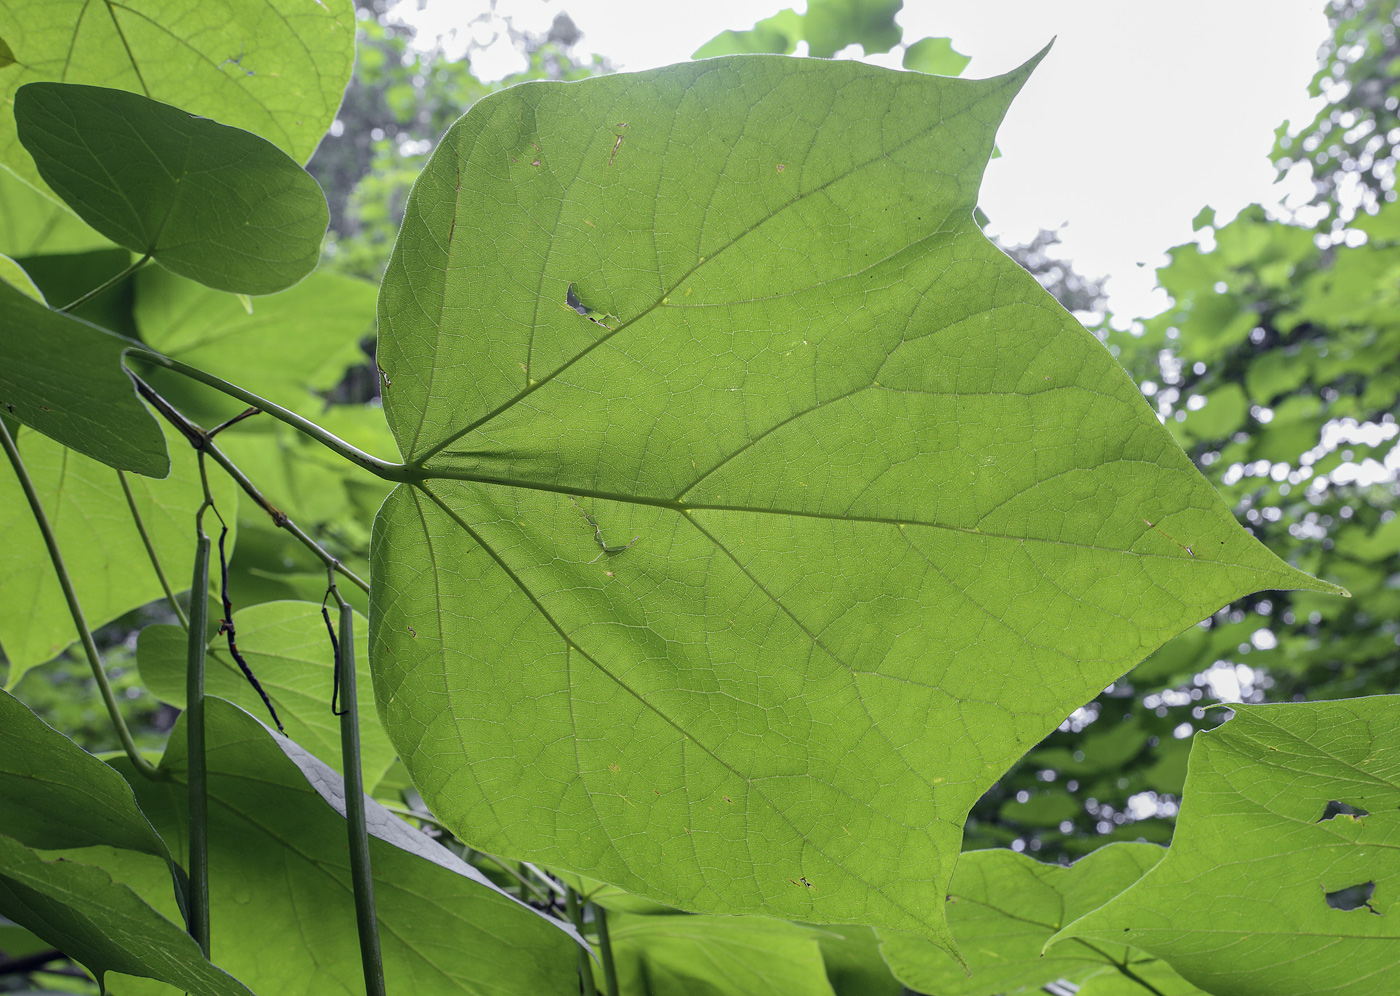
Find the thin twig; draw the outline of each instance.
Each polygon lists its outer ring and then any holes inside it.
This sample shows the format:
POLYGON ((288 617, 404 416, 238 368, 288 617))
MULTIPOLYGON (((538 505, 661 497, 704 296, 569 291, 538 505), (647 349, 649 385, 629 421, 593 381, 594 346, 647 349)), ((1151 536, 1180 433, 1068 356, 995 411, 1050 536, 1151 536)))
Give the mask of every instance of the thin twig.
POLYGON ((141 538, 150 562, 164 593, 166 600, 184 628, 189 629, 188 616, 178 602, 162 568, 152 541, 145 527, 125 472, 119 469, 117 473, 125 495, 134 524, 141 538))
POLYGON ((209 439, 209 434, 178 411, 141 379, 135 378, 138 390, 144 398, 186 438, 196 450, 203 452, 220 465, 239 486, 271 519, 274 525, 287 531, 320 560, 325 566, 330 567, 365 593, 369 593, 369 585, 308 535, 283 512, 270 502, 232 460, 209 439))
POLYGON ((147 778, 160 779, 157 770, 140 753, 120 711, 90 629, 87 623, 50 523, 16 445, 4 423, 0 419, 0 443, 3 447, 29 504, 33 517, 44 541, 97 686, 124 751, 136 770, 147 778))
POLYGON ((254 407, 292 426, 358 466, 383 479, 393 481, 408 481, 414 476, 402 465, 391 463, 363 451, 303 417, 211 374, 145 347, 133 347, 127 351, 129 355, 138 356, 211 387, 254 407))
POLYGON ((285 730, 272 702, 242 655, 236 643, 236 628, 233 618, 233 612, 228 583, 228 561, 225 544, 229 526, 220 517, 222 527, 218 543, 220 566, 220 593, 223 615, 219 624, 219 634, 226 635, 229 652, 247 680, 256 691, 268 710, 279 732, 285 734, 285 730))

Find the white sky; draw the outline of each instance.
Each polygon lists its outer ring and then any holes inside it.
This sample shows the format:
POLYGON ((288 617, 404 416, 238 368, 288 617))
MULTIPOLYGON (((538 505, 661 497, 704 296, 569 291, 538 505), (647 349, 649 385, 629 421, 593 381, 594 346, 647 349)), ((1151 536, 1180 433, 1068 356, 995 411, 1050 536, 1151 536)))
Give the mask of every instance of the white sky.
MULTIPOLYGON (((1317 104, 1306 95, 1320 45, 1327 33, 1322 0, 1176 0, 1169 4, 1135 0, 999 0, 994 4, 907 0, 900 19, 906 43, 928 35, 951 37, 955 49, 973 58, 963 76, 987 77, 1011 70, 1056 36, 1055 46, 1012 107, 997 138, 1003 156, 989 165, 980 202, 992 221, 989 231, 1023 242, 1040 229, 1063 225, 1063 252, 1085 276, 1110 275, 1111 308, 1121 317, 1153 315, 1166 301, 1151 293, 1163 250, 1192 238, 1191 219, 1208 204, 1226 219, 1251 202, 1277 204, 1288 190, 1276 184, 1268 157, 1275 127, 1287 118, 1299 124, 1310 120, 1317 104)), ((676 3, 636 0, 498 0, 497 11, 529 30, 544 31, 558 11, 567 11, 585 35, 578 50, 606 55, 621 70, 640 70, 687 60, 694 50, 723 29, 743 29, 788 5, 805 9, 804 0, 704 0, 676 3)), ((485 0, 404 0, 400 8, 428 39, 466 24, 490 6, 485 0)), ((499 76, 520 68, 517 56, 501 51, 499 61, 478 57, 478 73, 499 76)))

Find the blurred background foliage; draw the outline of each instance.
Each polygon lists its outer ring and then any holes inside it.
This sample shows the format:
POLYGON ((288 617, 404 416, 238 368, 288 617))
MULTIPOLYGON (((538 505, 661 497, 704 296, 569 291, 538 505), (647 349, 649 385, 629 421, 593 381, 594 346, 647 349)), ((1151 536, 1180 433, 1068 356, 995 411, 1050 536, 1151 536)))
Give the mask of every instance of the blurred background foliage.
MULTIPOLYGON (((1394 189, 1396 145, 1400 142, 1400 17, 1396 0, 1334 0, 1313 91, 1328 102, 1312 122, 1279 129, 1273 158, 1280 171, 1309 170, 1314 197, 1282 218, 1254 206, 1223 223, 1207 208, 1196 219, 1197 241, 1176 247, 1158 276, 1172 303, 1156 317, 1109 316, 1102 286, 1057 255, 1054 231, 1005 249, 1102 339, 1141 385, 1145 397, 1248 528, 1283 558, 1352 592, 1351 599, 1269 592, 1236 602, 1183 634, 1075 713, 981 799, 967 825, 965 848, 1009 847, 1067 861, 1112 840, 1170 840, 1193 733, 1223 721, 1229 703, 1340 698, 1400 691, 1400 522, 1396 521, 1400 384, 1400 209, 1394 189)), ((363 449, 390 458, 395 451, 378 405, 378 374, 373 362, 374 291, 392 247, 409 189, 442 131, 478 98, 526 79, 573 79, 611 71, 606 59, 579 52, 580 30, 563 14, 543 36, 520 31, 493 10, 482 16, 519 51, 528 68, 503 80, 482 83, 472 72, 472 49, 455 60, 393 18, 386 0, 359 0, 358 64, 337 121, 308 166, 326 190, 332 219, 324 250, 325 271, 284 294, 248 303, 168 276, 129 282, 83 306, 81 315, 222 372, 250 363, 275 374, 263 390, 363 449)), ((221 444, 274 504, 365 577, 369 526, 388 487, 270 419, 254 417, 221 437, 221 444)), ((906 68, 957 76, 968 62, 947 38, 904 40, 895 19, 900 1, 812 0, 804 14, 789 10, 706 42, 697 57, 743 52, 792 53, 801 41, 816 55, 901 52, 906 68)), ((131 257, 6 175, 0 175, 0 251, 17 258, 53 302, 72 299, 125 266, 131 257)), ((321 599, 325 572, 253 502, 240 503, 229 588, 236 608, 285 598, 321 599)), ((27 673, 14 692, 49 721, 95 753, 117 747, 85 665, 66 655, 27 673)), ((176 712, 144 690, 134 664, 135 634, 146 623, 174 621, 170 607, 156 603, 130 610, 102 628, 99 638, 124 710, 143 747, 159 748, 176 712)), ((149 372, 160 391, 206 427, 239 413, 228 399, 185 380, 149 372)), ((388 778, 379 792, 407 813, 421 802, 401 779, 388 778)), ((520 877, 513 864, 466 852, 506 887, 520 877)))

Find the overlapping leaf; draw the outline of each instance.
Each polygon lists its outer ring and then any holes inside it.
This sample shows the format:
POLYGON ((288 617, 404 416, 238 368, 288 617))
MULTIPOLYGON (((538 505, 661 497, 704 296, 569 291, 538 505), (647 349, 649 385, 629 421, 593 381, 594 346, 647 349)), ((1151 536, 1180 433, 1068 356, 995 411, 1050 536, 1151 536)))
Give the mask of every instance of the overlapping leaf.
POLYGON ((53 311, 8 282, 0 281, 0 404, 10 416, 56 440, 111 466, 158 478, 165 477, 170 465, 158 424, 138 398, 133 383, 121 365, 123 355, 133 342, 53 311))
MULTIPOLYGON (((234 613, 238 648, 276 708, 288 736, 333 769, 341 771, 340 720, 332 713, 333 655, 319 604, 307 602, 283 601, 255 605, 234 613)), ((184 708, 187 640, 184 630, 174 626, 148 626, 140 632, 138 662, 144 684, 163 701, 184 708)), ((376 785, 393 762, 396 754, 377 718, 368 669, 367 630, 363 619, 358 619, 355 656, 358 673, 362 768, 366 786, 376 785)), ((229 700, 269 722, 264 704, 229 654, 224 638, 216 635, 209 646, 206 683, 209 693, 229 700)))
POLYGON ((1195 738, 1177 830, 1166 858, 1126 892, 1060 931, 1052 954, 1077 941, 1128 943, 1156 954, 1201 988, 1219 996, 1367 995, 1386 990, 1400 963, 1400 930, 1396 927, 1394 897, 1400 881, 1400 716, 1398 696, 1382 696, 1343 701, 1239 706, 1233 720, 1195 738))
POLYGON ((292 286, 315 267, 329 218, 326 202, 317 182, 283 151, 256 135, 123 90, 58 83, 29 83, 16 93, 13 107, 19 136, 45 181, 83 220, 116 243, 156 261, 176 273, 218 289, 247 294, 269 294, 292 286))
MULTIPOLYGON (((211 912, 214 958, 261 995, 364 993, 349 876, 341 779, 329 768, 230 703, 214 698, 207 700, 210 786, 211 912)), ((376 903, 388 991, 443 994, 472 993, 573 996, 578 992, 574 934, 496 889, 474 868, 372 802, 367 802, 376 903)), ((169 841, 184 839, 183 730, 178 724, 162 766, 174 782, 137 781, 134 787, 143 809, 169 841)), ((114 875, 144 895, 159 891, 159 868, 131 857, 111 854, 114 875)), ((111 985, 113 994, 154 991, 147 984, 122 981, 111 985)))
POLYGON ((70 253, 110 247, 111 243, 75 215, 65 206, 40 193, 4 170, 0 168, 0 252, 17 257, 41 253, 70 253))
POLYGON ((1044 944, 1064 925, 1103 904, 1133 883, 1164 857, 1164 849, 1151 844, 1117 843, 1100 848, 1069 867, 1042 863, 1008 849, 974 851, 963 854, 949 891, 949 922, 967 963, 967 970, 937 946, 911 935, 880 931, 882 953, 897 978, 912 990, 944 996, 988 996, 1005 992, 1034 991, 1061 980, 1079 985, 1103 972, 1127 981, 1125 992, 1146 996, 1152 991, 1139 984, 1143 973, 1171 977, 1156 960, 1115 940, 1102 945, 1066 944, 1043 955, 1044 944))
MULTIPOLYGON (((86 0, 3 0, 0 4, 0 33, 13 55, 14 63, 0 66, 0 90, 7 106, 19 86, 40 80, 85 83, 130 90, 262 136, 302 162, 308 160, 333 119, 353 66, 355 18, 352 0, 292 0, 273 4, 260 0, 127 0, 123 3, 94 5, 86 0)), ((0 161, 28 182, 41 185, 33 164, 16 139, 12 117, 7 110, 0 114, 0 161)))
MULTIPOLYGON (((125 885, 114 881, 104 868, 63 855, 49 858, 0 833, 0 913, 26 927, 85 966, 101 980, 108 973, 123 973, 161 980, 180 990, 220 996, 253 996, 247 988, 206 960, 190 934, 156 911, 125 885)), ((98 848, 110 854, 132 854, 98 848)), ((159 861, 153 863, 159 881, 159 861)))
MULTIPOLYGON (((188 586, 194 558, 194 514, 203 498, 194 451, 172 430, 169 437, 172 462, 170 475, 162 481, 127 475, 130 502, 118 472, 34 432, 22 432, 19 447, 57 538, 88 623, 95 627, 162 595, 163 590, 130 509, 133 502, 170 585, 177 593, 188 586)), ((16 479, 6 466, 0 469, 0 614, 0 643, 11 666, 6 686, 13 687, 27 669, 53 658, 78 637, 46 548, 16 479)), ((218 510, 233 527, 238 505, 238 489, 225 475, 211 469, 210 482, 218 510)))
POLYGON ((741 56, 567 85, 527 84, 483 100, 447 134, 418 184, 380 295, 380 358, 389 422, 418 482, 393 493, 376 520, 371 649, 378 699, 401 755, 434 812, 474 845, 593 876, 681 909, 881 924, 948 941, 941 907, 968 808, 996 778, 1068 714, 1176 632, 1237 596, 1264 586, 1326 587, 1285 566, 1239 528, 1108 353, 982 235, 971 214, 996 125, 1030 67, 991 81, 961 81, 838 63, 741 56))
POLYGON ((251 313, 237 297, 184 280, 161 269, 145 269, 137 279, 136 320, 143 340, 154 349, 205 370, 286 407, 303 410, 313 401, 318 412, 325 403, 309 391, 333 388, 349 366, 364 358, 357 345, 374 328, 376 287, 369 282, 326 271, 316 272, 289 290, 253 301, 251 313))

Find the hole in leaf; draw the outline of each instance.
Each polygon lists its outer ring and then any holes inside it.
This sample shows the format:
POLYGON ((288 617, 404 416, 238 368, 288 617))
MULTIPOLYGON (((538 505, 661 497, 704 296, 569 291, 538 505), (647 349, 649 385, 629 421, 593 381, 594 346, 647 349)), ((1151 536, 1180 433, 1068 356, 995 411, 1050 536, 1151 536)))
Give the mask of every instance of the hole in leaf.
POLYGON ((1369 881, 1364 883, 1348 887, 1332 892, 1326 892, 1325 897, 1326 903, 1330 908, 1342 911, 1351 911, 1364 907, 1373 914, 1380 915, 1379 911, 1370 905, 1370 901, 1375 889, 1375 881, 1369 881))
POLYGON ((1362 808, 1353 806, 1336 800, 1332 800, 1327 803, 1323 813, 1317 822, 1321 822, 1333 819, 1340 815, 1345 815, 1355 817, 1364 817, 1369 815, 1368 811, 1362 808))

